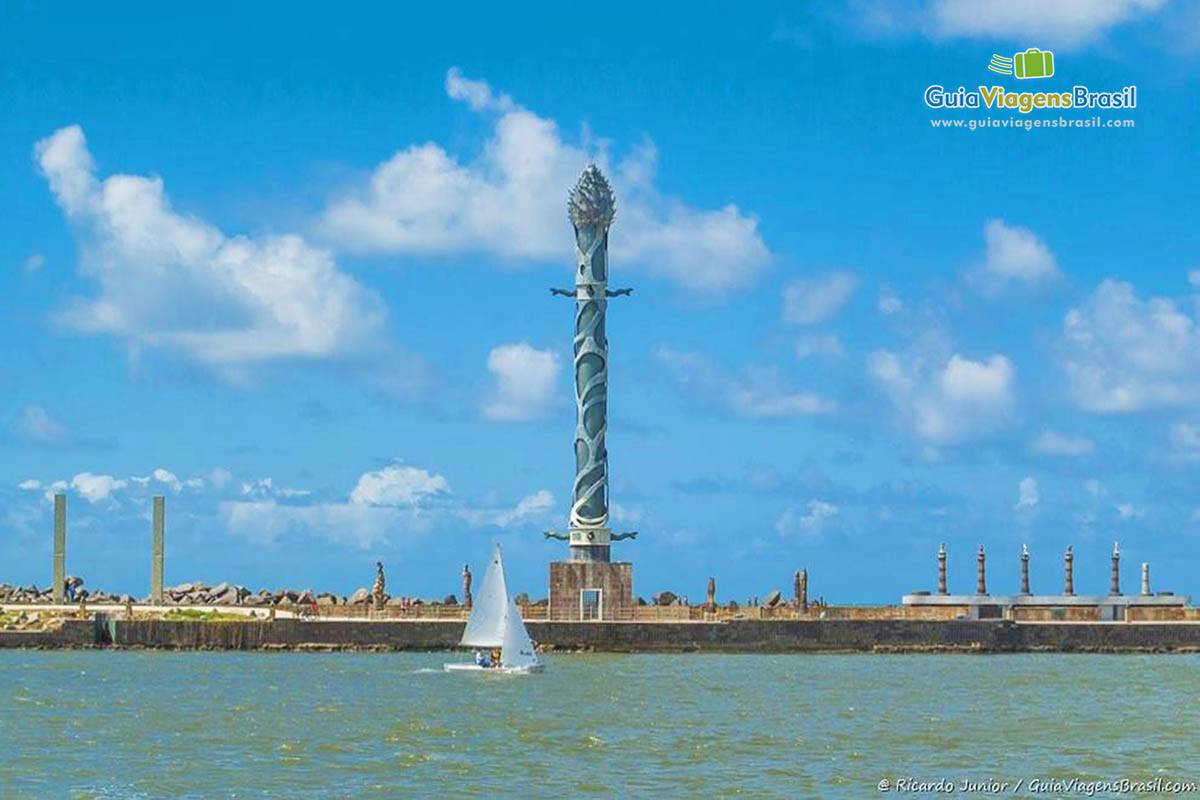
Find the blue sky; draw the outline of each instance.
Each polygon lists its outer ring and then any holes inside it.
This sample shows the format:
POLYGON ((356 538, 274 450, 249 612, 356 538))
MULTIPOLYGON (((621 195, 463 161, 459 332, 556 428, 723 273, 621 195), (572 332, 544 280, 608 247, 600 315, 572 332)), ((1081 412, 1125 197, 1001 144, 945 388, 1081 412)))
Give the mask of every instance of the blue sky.
POLYGON ((1031 546, 1034 589, 1060 590, 1062 549, 1075 545, 1079 591, 1104 591, 1111 541, 1121 540, 1127 587, 1149 560, 1156 587, 1192 593, 1200 530, 1200 327, 1200 238, 1195 191, 1197 4, 1156 0, 1047 4, 935 0, 908 4, 690 6, 688 12, 616 5, 597 15, 556 4, 524 15, 489 6, 440 11, 305 7, 94 10, 4 4, 0 29, 0 336, 0 580, 47 583, 50 570, 50 493, 70 494, 69 570, 110 589, 146 591, 150 494, 168 495, 167 579, 354 590, 383 558, 394 593, 434 596, 456 591, 462 562, 482 563, 491 541, 503 542, 515 585, 544 597, 547 562, 565 551, 539 532, 565 525, 572 472, 571 305, 546 290, 570 282, 573 263, 565 192, 592 159, 610 175, 619 201, 611 251, 612 284, 637 289, 611 306, 610 468, 616 528, 643 532, 614 550, 635 563, 635 591, 701 595, 711 574, 723 599, 764 595, 806 564, 814 593, 836 602, 890 602, 913 588, 932 588, 937 544, 949 547, 952 589, 973 589, 974 548, 988 547, 992 591, 1015 590, 1020 546, 1031 546), (1091 112, 932 111, 921 99, 930 84, 1028 91, 1138 87, 1137 108, 1091 112), (1133 119, 1133 128, 942 129, 931 119, 1086 119, 1133 119), (988 59, 1031 47, 1055 51, 1056 76, 1024 81, 986 71, 988 59))

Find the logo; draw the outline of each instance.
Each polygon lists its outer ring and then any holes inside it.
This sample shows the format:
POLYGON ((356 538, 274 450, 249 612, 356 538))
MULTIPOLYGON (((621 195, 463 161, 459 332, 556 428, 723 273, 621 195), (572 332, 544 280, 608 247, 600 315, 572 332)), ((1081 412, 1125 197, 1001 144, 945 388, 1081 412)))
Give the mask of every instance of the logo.
POLYGON ((993 54, 988 66, 989 70, 1000 74, 1013 75, 1019 79, 1047 78, 1055 75, 1054 54, 1050 51, 1043 51, 1037 48, 1030 48, 1023 52, 1019 52, 1010 57, 993 54))

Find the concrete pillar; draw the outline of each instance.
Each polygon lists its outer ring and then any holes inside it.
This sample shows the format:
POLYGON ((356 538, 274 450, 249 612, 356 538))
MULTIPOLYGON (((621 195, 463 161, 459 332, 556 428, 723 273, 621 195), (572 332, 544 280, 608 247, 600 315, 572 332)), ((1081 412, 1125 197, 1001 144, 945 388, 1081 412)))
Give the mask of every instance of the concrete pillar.
POLYGON ((985 554, 984 547, 981 543, 979 547, 977 559, 978 564, 977 573, 977 595, 982 596, 987 594, 985 572, 985 554))
POLYGON ((1069 596, 1074 596, 1073 575, 1073 553, 1072 546, 1068 545, 1065 554, 1065 582, 1064 595, 1069 596))
POLYGON ((716 586, 714 577, 709 577, 707 587, 707 596, 705 608, 710 612, 715 612, 716 608, 716 602, 715 598, 716 586))
POLYGON ((806 613, 808 610, 808 598, 807 594, 808 574, 806 568, 802 568, 799 574, 799 606, 801 611, 806 613))
POLYGON ((1020 582, 1020 594, 1025 595, 1030 595, 1029 580, 1029 555, 1027 545, 1022 544, 1020 582))
POLYGON ((1141 596, 1151 596, 1149 566, 1148 562, 1143 562, 1141 566, 1141 596))
POLYGON ((66 496, 63 492, 54 495, 53 569, 52 598, 57 605, 65 602, 65 588, 66 524, 66 496))
POLYGON ((1114 541, 1114 546, 1112 554, 1111 580, 1110 585, 1110 595, 1116 596, 1121 594, 1119 578, 1119 561, 1120 557, 1118 543, 1114 541))
POLYGON ((152 550, 150 588, 150 602, 155 605, 161 605, 163 601, 164 557, 165 513, 165 497, 160 495, 153 497, 152 541, 152 550))
POLYGON ((946 562, 947 552, 943 543, 939 548, 938 555, 938 570, 937 593, 940 595, 948 595, 946 562))

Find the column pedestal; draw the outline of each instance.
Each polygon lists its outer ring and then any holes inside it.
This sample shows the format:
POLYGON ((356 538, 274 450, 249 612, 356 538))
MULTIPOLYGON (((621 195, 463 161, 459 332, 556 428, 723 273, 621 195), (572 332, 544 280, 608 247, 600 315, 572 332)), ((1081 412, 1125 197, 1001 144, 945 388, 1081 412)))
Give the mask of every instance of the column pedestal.
POLYGON ((633 620, 632 564, 628 562, 564 561, 551 563, 549 571, 550 587, 548 616, 551 621, 581 621, 585 620, 624 621, 633 620))

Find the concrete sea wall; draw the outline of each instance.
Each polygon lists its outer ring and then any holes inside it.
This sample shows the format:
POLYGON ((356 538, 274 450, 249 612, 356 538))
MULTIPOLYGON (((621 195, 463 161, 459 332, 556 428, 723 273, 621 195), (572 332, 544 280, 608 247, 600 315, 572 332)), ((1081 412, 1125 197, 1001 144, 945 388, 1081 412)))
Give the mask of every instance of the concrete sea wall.
MULTIPOLYGON (((737 620, 725 622, 529 622, 530 635, 547 649, 616 652, 939 652, 1200 652, 1200 625, 1184 623, 1016 623, 1009 621, 837 620, 737 620)), ((99 647, 216 650, 446 650, 457 645, 464 624, 457 621, 309 621, 292 619, 233 621, 99 620, 65 620, 57 630, 36 633, 10 632, 0 633, 0 648, 64 648, 99 647)))

